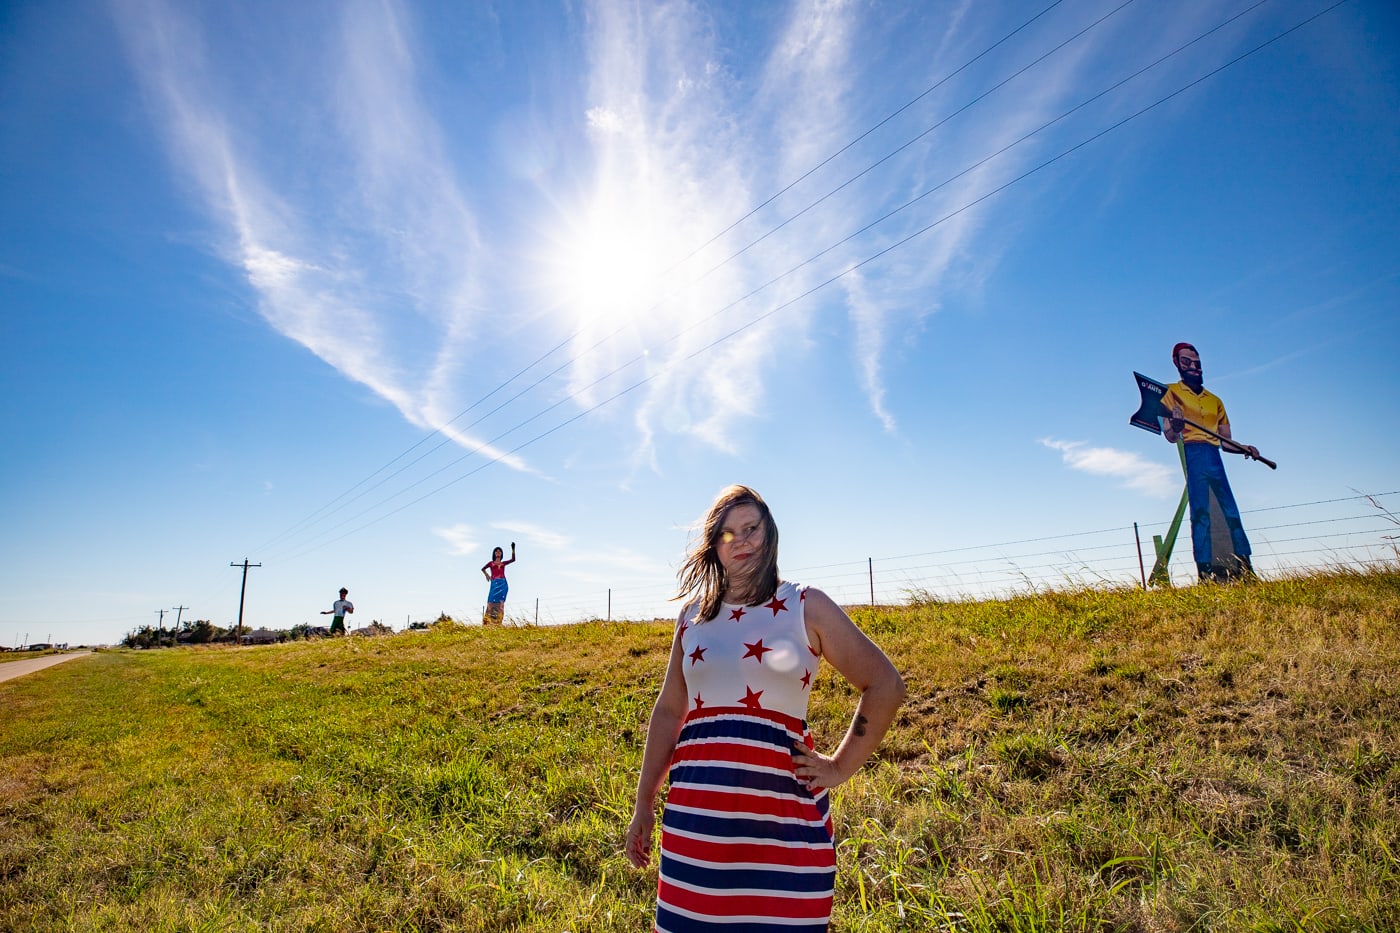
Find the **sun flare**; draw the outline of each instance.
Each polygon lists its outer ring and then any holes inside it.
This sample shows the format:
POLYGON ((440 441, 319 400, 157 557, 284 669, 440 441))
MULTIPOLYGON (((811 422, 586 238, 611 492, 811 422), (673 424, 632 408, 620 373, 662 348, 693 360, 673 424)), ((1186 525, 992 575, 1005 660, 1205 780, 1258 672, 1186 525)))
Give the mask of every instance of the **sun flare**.
POLYGON ((618 325, 639 319, 661 299, 658 276, 662 244, 641 210, 595 206, 559 244, 554 263, 555 272, 552 286, 560 306, 581 324, 618 325))

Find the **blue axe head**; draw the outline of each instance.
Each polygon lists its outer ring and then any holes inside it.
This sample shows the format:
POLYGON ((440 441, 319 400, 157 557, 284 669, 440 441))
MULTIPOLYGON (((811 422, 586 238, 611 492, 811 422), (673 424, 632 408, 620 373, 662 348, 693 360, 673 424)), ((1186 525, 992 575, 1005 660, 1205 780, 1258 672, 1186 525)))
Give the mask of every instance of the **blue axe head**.
POLYGON ((1163 408, 1162 399, 1168 389, 1165 385, 1134 371, 1134 375, 1141 397, 1140 407, 1130 418, 1130 424, 1158 435, 1162 433, 1159 417, 1163 416, 1163 408))

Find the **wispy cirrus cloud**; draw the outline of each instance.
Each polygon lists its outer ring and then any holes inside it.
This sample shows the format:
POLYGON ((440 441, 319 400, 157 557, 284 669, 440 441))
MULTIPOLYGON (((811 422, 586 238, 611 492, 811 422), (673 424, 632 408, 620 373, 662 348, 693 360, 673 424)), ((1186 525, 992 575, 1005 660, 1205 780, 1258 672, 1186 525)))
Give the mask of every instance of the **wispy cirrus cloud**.
POLYGON ((1039 442, 1044 446, 1060 453, 1064 464, 1070 469, 1112 479, 1124 487, 1159 498, 1167 498, 1180 494, 1182 480, 1179 471, 1173 471, 1164 465, 1148 460, 1133 452, 1104 447, 1093 447, 1081 442, 1044 438, 1039 442))
MULTIPOLYGON (((765 411, 768 370, 802 340, 810 316, 803 308, 779 308, 818 282, 822 268, 799 269, 818 243, 829 245, 833 209, 807 218, 800 233, 763 239, 767 216, 736 224, 763 199, 832 149, 845 131, 843 115, 857 7, 841 2, 794 2, 761 41, 767 45, 752 76, 738 76, 729 36, 702 5, 603 0, 590 6, 588 112, 594 164, 593 196, 607 199, 612 192, 642 207, 631 218, 646 227, 640 240, 663 245, 654 255, 656 285, 637 324, 637 342, 648 349, 645 365, 650 381, 633 414, 645 460, 662 434, 691 434, 720 449, 731 449, 735 423, 765 411)), ((597 353, 574 358, 573 389, 585 397, 599 374, 618 362, 597 353)))
POLYGON ((556 551, 562 551, 572 546, 572 541, 569 537, 534 523, 514 521, 492 523, 492 527, 518 537, 532 544, 556 551))
MULTIPOLYGON (((856 375, 871 412, 889 432, 898 424, 886 397, 883 369, 893 347, 940 307, 949 288, 971 287, 990 274, 1015 225, 987 231, 995 213, 977 202, 1043 158, 1051 144, 1032 135, 1084 96, 1085 79, 1115 44, 1112 18, 1059 48, 1055 46, 1094 18, 1063 18, 1042 34, 1033 33, 983 71, 962 75, 868 141, 823 164, 886 115, 861 108, 863 88, 887 81, 885 49, 905 46, 903 30, 915 30, 923 49, 932 40, 940 55, 909 55, 910 71, 898 74, 912 95, 956 74, 957 66, 994 43, 1005 24, 966 16, 967 6, 903 21, 842 0, 799 0, 787 6, 757 43, 760 68, 739 76, 715 22, 696 4, 601 0, 590 7, 589 125, 596 167, 594 195, 620 192, 650 207, 648 240, 669 236, 676 255, 706 244, 670 281, 686 283, 653 319, 686 329, 645 361, 653 378, 634 416, 647 453, 661 432, 688 433, 727 449, 735 420, 765 412, 768 370, 794 346, 802 348, 812 321, 832 306, 848 315, 856 375), (897 247, 876 265, 853 272, 855 266, 897 247), (997 82, 1030 65, 1003 88, 997 82)), ((612 362, 596 355, 575 358, 574 390, 584 397, 612 362)))
POLYGON ((132 60, 176 167, 189 182, 215 228, 218 250, 256 293, 258 311, 273 328, 394 405, 410 423, 443 432, 464 447, 521 469, 523 461, 448 425, 472 332, 480 323, 477 271, 484 252, 470 200, 457 182, 440 126, 418 92, 412 31, 399 6, 358 0, 338 7, 340 20, 306 32, 313 40, 289 49, 275 22, 264 35, 248 38, 257 54, 212 40, 213 24, 198 20, 189 8, 156 0, 124 0, 113 5, 132 60))
MULTIPOLYGON (((848 0, 798 0, 756 13, 678 1, 594 0, 567 10, 583 73, 538 80, 528 118, 501 105, 495 127, 547 125, 551 151, 568 151, 567 172, 527 158, 493 166, 456 133, 422 71, 432 55, 408 5, 396 1, 351 0, 330 12, 298 8, 266 19, 252 55, 219 36, 214 14, 160 0, 112 0, 171 153, 221 233, 221 249, 250 285, 268 324, 392 404, 414 425, 441 430, 461 446, 525 470, 525 461, 448 422, 484 361, 498 323, 530 312, 530 280, 560 268, 592 273, 596 294, 566 282, 559 302, 577 325, 564 386, 546 386, 577 409, 601 404, 637 432, 639 463, 652 459, 662 436, 691 435, 721 449, 733 448, 736 423, 768 412, 771 374, 840 345, 871 413, 888 432, 899 428, 884 379, 892 354, 955 289, 977 290, 1014 237, 1016 212, 977 199, 1014 179, 1059 144, 1028 135, 1098 86, 1115 43, 1114 20, 1085 33, 1002 88, 996 84, 1099 15, 1058 11, 967 74, 956 71, 1012 24, 968 15, 969 4, 933 11, 876 9, 848 0), (556 213, 519 225, 539 231, 544 247, 512 241, 518 229, 491 204, 499 186, 525 179, 556 213), (912 96, 939 88, 858 146, 852 144, 890 111, 883 93, 895 81, 912 96), (850 333, 832 342, 813 322, 843 314, 850 333), (546 254, 543 263, 515 262, 524 254, 546 254)), ((545 347, 511 346, 524 360, 545 347)))
MULTIPOLYGON (((535 523, 519 521, 492 522, 492 528, 504 532, 520 543, 523 550, 522 559, 528 560, 528 549, 537 547, 552 552, 551 557, 561 567, 560 576, 578 583, 611 585, 639 579, 669 583, 674 577, 674 568, 654 556, 627 547, 601 546, 595 543, 583 546, 571 537, 535 523)), ((507 542, 499 542, 490 546, 509 547, 507 542)))
POLYGON ((479 554, 483 549, 475 529, 470 525, 459 523, 451 526, 433 529, 432 533, 444 541, 448 547, 447 553, 456 556, 473 556, 479 554))

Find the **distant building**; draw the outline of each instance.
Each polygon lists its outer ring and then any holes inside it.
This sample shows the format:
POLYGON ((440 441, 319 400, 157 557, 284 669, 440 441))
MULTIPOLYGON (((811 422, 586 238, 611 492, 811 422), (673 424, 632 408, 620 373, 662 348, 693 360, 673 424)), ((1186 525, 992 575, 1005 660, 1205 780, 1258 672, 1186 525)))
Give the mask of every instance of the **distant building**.
POLYGON ((283 637, 281 633, 264 628, 259 628, 248 633, 242 636, 241 641, 242 644, 271 644, 281 641, 283 637))

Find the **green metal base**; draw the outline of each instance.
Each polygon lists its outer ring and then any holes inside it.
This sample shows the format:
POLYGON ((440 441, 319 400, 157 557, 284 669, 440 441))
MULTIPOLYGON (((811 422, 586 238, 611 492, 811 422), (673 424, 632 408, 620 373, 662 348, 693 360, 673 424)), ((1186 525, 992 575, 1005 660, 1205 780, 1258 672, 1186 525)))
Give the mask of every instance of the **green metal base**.
MULTIPOLYGON (((1156 557, 1152 571, 1148 579, 1149 585, 1170 586, 1169 564, 1182 522, 1188 507, 1188 490, 1184 488, 1182 495, 1165 537, 1158 535, 1152 536, 1156 557)), ((1186 472, 1186 462, 1183 442, 1179 440, 1176 444, 1184 476, 1186 472)))

